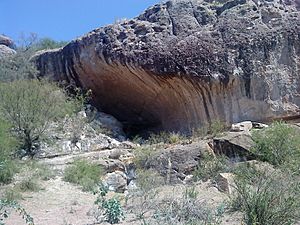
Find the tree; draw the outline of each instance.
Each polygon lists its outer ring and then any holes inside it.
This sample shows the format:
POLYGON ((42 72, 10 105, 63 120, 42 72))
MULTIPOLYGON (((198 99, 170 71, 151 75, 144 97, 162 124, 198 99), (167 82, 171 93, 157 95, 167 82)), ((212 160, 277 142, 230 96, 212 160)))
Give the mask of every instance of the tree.
POLYGON ((4 83, 0 83, 0 116, 8 121, 12 125, 13 131, 21 142, 22 146, 26 153, 26 155, 33 156, 35 155, 39 147, 40 138, 47 128, 50 122, 64 116, 75 108, 74 101, 70 99, 64 91, 56 84, 48 82, 44 80, 16 80, 16 81, 4 83))
POLYGON ((38 51, 39 50, 52 49, 64 47, 67 43, 68 42, 62 41, 56 41, 50 38, 43 38, 41 39, 40 39, 35 43, 33 47, 38 51))

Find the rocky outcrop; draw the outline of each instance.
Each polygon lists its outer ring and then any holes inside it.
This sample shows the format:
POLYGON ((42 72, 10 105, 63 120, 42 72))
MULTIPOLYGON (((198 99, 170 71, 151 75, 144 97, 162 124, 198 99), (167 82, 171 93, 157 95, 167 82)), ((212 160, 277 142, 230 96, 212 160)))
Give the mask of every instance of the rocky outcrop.
POLYGON ((1 35, 0 36, 0 58, 8 56, 13 54, 16 53, 14 49, 13 51, 14 45, 13 41, 9 38, 5 36, 1 35))
POLYGON ((148 9, 138 17, 94 30, 86 35, 73 41, 62 49, 48 51, 38 54, 35 59, 42 76, 47 76, 55 80, 66 81, 70 84, 92 90, 94 104, 107 113, 111 114, 124 123, 126 129, 162 129, 187 132, 194 128, 218 119, 229 123, 247 120, 258 121, 295 116, 299 116, 300 98, 300 80, 299 76, 300 64, 300 17, 298 0, 265 0, 261 1, 253 0, 176 0, 158 4, 148 9))

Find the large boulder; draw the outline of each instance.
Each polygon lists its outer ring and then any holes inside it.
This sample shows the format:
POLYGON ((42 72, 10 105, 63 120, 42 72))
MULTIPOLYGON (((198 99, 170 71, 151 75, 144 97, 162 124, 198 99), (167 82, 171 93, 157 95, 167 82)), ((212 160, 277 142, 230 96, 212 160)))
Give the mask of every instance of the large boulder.
POLYGON ((300 65, 300 17, 298 0, 216 0, 175 0, 156 4, 134 19, 127 20, 96 29, 70 43, 62 49, 40 53, 35 58, 41 76, 47 76, 55 80, 64 80, 72 84, 93 90, 93 103, 104 111, 112 115, 132 129, 163 129, 175 131, 187 131, 218 119, 230 123, 248 120, 255 121, 262 121, 275 118, 282 118, 299 115, 300 99, 299 91, 300 87, 299 71, 300 65))
POLYGON ((0 45, 0 58, 6 57, 12 55, 16 53, 15 50, 12 49, 4 45, 0 45))
POLYGON ((251 136, 251 132, 229 132, 219 137, 215 137, 210 143, 210 145, 216 155, 224 155, 231 159, 234 162, 244 161, 251 160, 256 158, 254 154, 253 154, 251 150, 254 145, 254 142, 251 136))
POLYGON ((14 45, 13 41, 9 38, 3 35, 0 35, 0 58, 6 57, 16 53, 14 49, 13 50, 14 46, 14 45))
POLYGON ((14 48, 14 43, 9 37, 2 35, 0 35, 0 45, 4 45, 10 48, 14 48))
POLYGON ((167 179, 167 182, 175 183, 180 182, 186 182, 189 178, 189 176, 193 174, 193 172, 197 167, 199 165, 199 161, 203 158, 204 154, 208 151, 208 147, 206 141, 199 141, 201 142, 196 142, 186 145, 176 145, 166 149, 161 150, 156 153, 152 155, 146 163, 146 169, 152 169, 156 171, 161 175, 167 179))

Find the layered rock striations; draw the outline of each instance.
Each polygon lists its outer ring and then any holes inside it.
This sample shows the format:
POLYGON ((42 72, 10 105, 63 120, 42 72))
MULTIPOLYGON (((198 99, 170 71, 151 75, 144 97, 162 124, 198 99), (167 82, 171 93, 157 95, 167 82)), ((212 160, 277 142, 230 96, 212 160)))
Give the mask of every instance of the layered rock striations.
POLYGON ((94 104, 104 111, 113 115, 128 126, 147 129, 162 129, 186 132, 215 120, 221 120, 229 123, 250 120, 262 121, 274 118, 300 116, 300 4, 298 0, 279 1, 275 0, 220 0, 216 1, 204 0, 174 0, 155 5, 136 18, 122 21, 94 30, 86 35, 73 41, 62 49, 43 52, 35 57, 41 76, 47 76, 58 81, 65 81, 71 84, 92 90, 94 104))

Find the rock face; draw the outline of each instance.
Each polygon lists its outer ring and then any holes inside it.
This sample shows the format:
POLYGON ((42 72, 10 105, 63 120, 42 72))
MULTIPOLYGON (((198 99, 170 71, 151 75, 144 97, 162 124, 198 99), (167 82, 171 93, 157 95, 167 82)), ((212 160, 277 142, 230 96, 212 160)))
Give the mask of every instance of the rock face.
POLYGON ((0 58, 3 57, 11 55, 15 53, 15 50, 13 50, 14 46, 14 45, 13 41, 9 38, 5 36, 1 35, 0 36, 0 58))
POLYGON ((86 35, 73 41, 62 49, 41 53, 35 57, 41 76, 47 76, 55 80, 63 81, 92 90, 94 104, 105 112, 111 114, 126 125, 128 129, 162 129, 187 132, 194 128, 218 119, 230 123, 246 120, 261 121, 276 118, 298 116, 300 104, 300 15, 299 0, 216 0, 176 0, 158 4, 148 9, 138 17, 94 30, 86 35))

